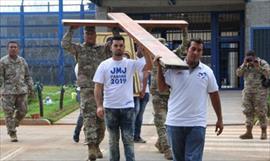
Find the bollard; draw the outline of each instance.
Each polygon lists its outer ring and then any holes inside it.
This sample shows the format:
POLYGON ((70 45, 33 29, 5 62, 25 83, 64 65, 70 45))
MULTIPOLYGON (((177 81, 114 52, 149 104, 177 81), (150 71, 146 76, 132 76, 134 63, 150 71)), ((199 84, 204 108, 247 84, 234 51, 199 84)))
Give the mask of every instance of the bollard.
POLYGON ((40 116, 43 117, 43 103, 42 94, 43 86, 39 81, 35 83, 35 88, 38 94, 39 105, 40 111, 40 116))
POLYGON ((65 92, 64 86, 61 86, 60 99, 60 110, 64 109, 63 108, 64 92, 65 92))

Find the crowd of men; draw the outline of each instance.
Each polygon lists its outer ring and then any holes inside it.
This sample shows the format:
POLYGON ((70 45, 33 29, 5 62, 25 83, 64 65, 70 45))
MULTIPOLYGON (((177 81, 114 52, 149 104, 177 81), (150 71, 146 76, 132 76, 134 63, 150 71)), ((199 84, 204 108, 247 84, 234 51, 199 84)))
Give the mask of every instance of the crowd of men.
MULTIPOLYGON (((217 117, 215 134, 220 135, 223 130, 223 122, 219 91, 216 79, 211 68, 200 61, 203 54, 204 45, 202 39, 192 39, 188 41, 184 41, 182 47, 176 50, 176 54, 183 58, 188 67, 188 70, 170 69, 164 69, 159 62, 160 56, 154 57, 139 46, 137 53, 138 59, 134 60, 125 58, 125 39, 119 34, 114 35, 105 45, 96 44, 96 32, 94 27, 85 27, 84 34, 84 43, 76 43, 72 41, 73 32, 80 26, 71 26, 64 36, 62 42, 62 48, 74 56, 78 65, 77 84, 80 90, 80 109, 84 127, 85 143, 88 148, 88 155, 87 160, 92 161, 104 157, 100 149, 100 144, 104 138, 106 128, 109 134, 109 161, 120 161, 119 139, 121 135, 126 161, 135 161, 134 143, 145 143, 140 134, 144 109, 151 93, 154 112, 154 122, 157 130, 158 138, 155 144, 156 148, 163 154, 166 159, 177 161, 202 161, 205 139, 207 108, 207 100, 209 96, 217 117), (133 88, 133 76, 136 71, 141 73, 141 90, 138 102, 134 101, 133 88), (147 89, 150 72, 151 76, 150 90, 147 89)), ((7 44, 8 54, 0 59, 0 80, 2 105, 5 113, 6 125, 12 142, 17 142, 16 128, 27 112, 27 95, 33 95, 33 82, 26 61, 19 55, 19 43, 11 41, 7 44)), ((243 139, 252 139, 252 129, 255 111, 258 114, 262 130, 261 139, 267 139, 266 129, 267 127, 266 106, 267 88, 262 85, 261 77, 269 78, 270 69, 267 62, 257 57, 254 51, 249 51, 246 55, 244 62, 237 70, 238 76, 243 76, 245 81, 245 87, 243 91, 243 99, 244 113, 247 118, 246 122, 247 132, 239 137, 243 139)), ((160 42, 166 45, 166 39, 159 39, 160 42)))

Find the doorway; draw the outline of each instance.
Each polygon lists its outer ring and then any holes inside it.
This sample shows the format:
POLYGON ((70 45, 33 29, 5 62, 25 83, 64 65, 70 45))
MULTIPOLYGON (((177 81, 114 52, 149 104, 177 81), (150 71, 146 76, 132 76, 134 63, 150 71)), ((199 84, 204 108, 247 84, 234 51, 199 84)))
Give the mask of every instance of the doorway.
POLYGON ((226 89, 239 88, 239 79, 236 75, 236 70, 239 65, 239 54, 240 56, 239 42, 220 42, 219 45, 220 52, 219 53, 219 62, 220 66, 219 70, 220 76, 220 84, 222 89, 226 89))

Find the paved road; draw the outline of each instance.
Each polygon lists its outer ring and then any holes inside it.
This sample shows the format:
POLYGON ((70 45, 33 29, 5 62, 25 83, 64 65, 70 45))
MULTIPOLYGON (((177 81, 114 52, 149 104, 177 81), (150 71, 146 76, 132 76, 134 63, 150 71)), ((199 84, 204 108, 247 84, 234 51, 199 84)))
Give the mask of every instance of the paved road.
MULTIPOLYGON (((83 134, 81 134, 81 143, 73 143, 71 137, 74 126, 72 125, 53 125, 51 126, 23 126, 19 127, 18 135, 19 141, 18 143, 11 143, 8 136, 6 134, 6 129, 4 126, 0 126, 0 161, 85 161, 87 154, 87 147, 82 144, 83 140, 83 134)), ((223 135, 216 137, 214 131, 214 127, 208 126, 207 132, 204 157, 203 161, 270 161, 270 139, 262 141, 263 140, 258 139, 260 134, 260 129, 255 126, 254 133, 254 140, 241 140, 237 137, 244 131, 243 126, 225 126, 223 135)), ((136 161, 165 161, 162 154, 158 153, 154 146, 154 144, 157 138, 154 126, 148 126, 143 126, 142 133, 142 137, 147 140, 147 144, 135 144, 136 161)), ((108 146, 107 133, 105 139, 102 143, 101 148, 104 154, 104 158, 99 161, 108 161, 108 146)), ((122 161, 123 159, 123 152, 122 145, 120 145, 121 149, 122 161)))
MULTIPOLYGON (((73 143, 71 139, 78 112, 78 110, 59 121, 58 124, 66 124, 64 125, 40 126, 21 126, 18 131, 19 143, 13 143, 9 142, 9 138, 6 134, 6 130, 5 126, 0 126, 0 161, 85 161, 87 154, 87 147, 82 144, 83 140, 83 132, 81 135, 82 140, 80 144, 73 143)), ((221 136, 217 137, 214 132, 214 127, 210 125, 207 129, 206 142, 205 146, 204 161, 270 161, 270 139, 263 141, 259 139, 260 131, 259 127, 254 128, 254 140, 241 140, 237 137, 245 131, 243 125, 244 117, 241 111, 241 91, 221 91, 221 97, 225 127, 224 132, 221 136)), ((144 116, 144 125, 142 131, 142 137, 147 140, 147 144, 135 144, 136 161, 165 161, 162 154, 158 153, 154 146, 157 136, 153 122, 153 110, 151 102, 147 106, 144 116)), ((107 133, 105 139, 102 143, 101 148, 104 154, 104 159, 100 159, 100 161, 104 161, 108 160, 108 146, 107 133)), ((212 107, 208 106, 208 124, 211 125, 215 123, 216 119, 212 107)), ((268 139, 270 136, 270 126, 268 129, 268 139)), ((121 154, 123 154, 122 144, 121 147, 121 154)), ((120 160, 124 160, 122 155, 120 160)))

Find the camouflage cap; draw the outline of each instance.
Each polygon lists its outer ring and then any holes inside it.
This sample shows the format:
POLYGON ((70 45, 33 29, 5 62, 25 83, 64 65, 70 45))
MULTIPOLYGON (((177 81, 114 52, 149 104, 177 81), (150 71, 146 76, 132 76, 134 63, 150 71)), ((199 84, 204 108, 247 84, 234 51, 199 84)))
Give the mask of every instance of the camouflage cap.
POLYGON ((93 26, 85 26, 84 28, 85 32, 95 32, 95 27, 93 26))
POLYGON ((162 38, 158 38, 159 41, 166 46, 168 45, 166 41, 166 39, 162 38))

